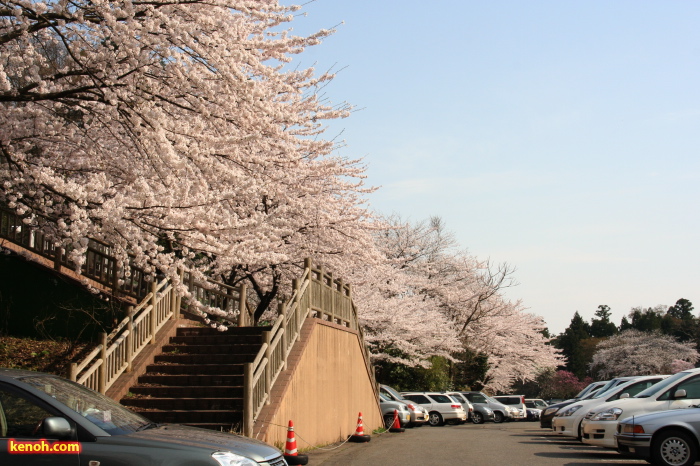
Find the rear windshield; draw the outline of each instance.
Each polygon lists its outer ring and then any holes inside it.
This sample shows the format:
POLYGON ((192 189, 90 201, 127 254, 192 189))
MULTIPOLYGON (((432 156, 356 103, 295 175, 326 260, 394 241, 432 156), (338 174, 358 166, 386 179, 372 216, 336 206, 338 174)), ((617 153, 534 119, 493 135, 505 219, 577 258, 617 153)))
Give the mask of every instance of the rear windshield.
POLYGON ((502 397, 498 396, 500 397, 495 397, 496 400, 504 404, 510 405, 514 405, 521 404, 523 400, 519 397, 511 397, 505 396, 507 397, 502 397))
POLYGON ((436 402, 439 403, 454 403, 453 399, 446 395, 436 394, 432 394, 428 396, 431 398, 436 402))

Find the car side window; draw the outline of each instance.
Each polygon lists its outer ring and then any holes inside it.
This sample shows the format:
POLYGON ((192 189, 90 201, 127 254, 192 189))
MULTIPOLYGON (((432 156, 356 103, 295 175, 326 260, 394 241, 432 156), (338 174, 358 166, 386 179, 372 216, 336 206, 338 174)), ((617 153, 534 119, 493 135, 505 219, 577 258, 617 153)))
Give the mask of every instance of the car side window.
POLYGON ((44 418, 52 416, 52 414, 47 411, 26 398, 16 393, 0 387, 0 437, 9 438, 37 438, 42 434, 34 432, 44 418))
POLYGON ((413 401, 414 401, 419 404, 431 404, 430 400, 426 397, 422 395, 404 395, 404 397, 413 401))
POLYGON ((656 399, 659 400, 668 400, 672 398, 676 391, 681 390, 681 389, 686 390, 686 399, 695 399, 700 398, 700 377, 696 376, 680 383, 674 387, 668 390, 656 399))

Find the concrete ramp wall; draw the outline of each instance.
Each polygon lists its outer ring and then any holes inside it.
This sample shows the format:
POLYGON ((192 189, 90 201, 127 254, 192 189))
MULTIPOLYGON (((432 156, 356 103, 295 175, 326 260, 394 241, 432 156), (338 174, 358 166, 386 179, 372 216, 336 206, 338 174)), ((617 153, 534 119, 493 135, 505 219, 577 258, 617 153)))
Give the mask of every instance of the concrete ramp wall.
POLYGON ((281 373, 273 388, 270 405, 264 407, 255 423, 253 436, 283 449, 287 436, 288 421, 293 420, 298 450, 303 450, 313 446, 327 445, 345 439, 356 431, 359 412, 363 415, 364 433, 370 435, 373 430, 383 425, 376 391, 372 384, 363 355, 361 339, 357 332, 342 326, 315 318, 307 318, 302 329, 300 341, 296 343, 288 361, 288 368, 281 373))

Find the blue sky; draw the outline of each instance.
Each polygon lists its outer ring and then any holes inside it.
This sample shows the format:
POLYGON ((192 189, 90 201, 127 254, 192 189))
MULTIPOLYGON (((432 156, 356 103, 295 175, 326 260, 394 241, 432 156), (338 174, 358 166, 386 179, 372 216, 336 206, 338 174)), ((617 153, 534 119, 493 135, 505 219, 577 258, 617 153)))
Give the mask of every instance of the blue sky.
POLYGON ((325 93, 333 102, 348 101, 360 109, 347 119, 330 124, 328 138, 341 132, 346 144, 339 154, 352 158, 361 156, 368 165, 369 184, 382 187, 369 198, 373 209, 385 213, 395 213, 416 221, 435 215, 442 217, 463 248, 479 258, 512 264, 519 286, 506 292, 510 299, 521 299, 528 310, 544 317, 553 333, 564 331, 575 311, 590 320, 599 304, 610 305, 615 324, 635 306, 673 305, 678 298, 690 299, 700 312, 700 250, 698 246, 700 186, 700 1, 487 1, 455 0, 416 1, 318 0, 304 6, 305 15, 292 22, 296 35, 339 25, 335 34, 299 57, 300 63, 320 70, 342 69, 325 93))

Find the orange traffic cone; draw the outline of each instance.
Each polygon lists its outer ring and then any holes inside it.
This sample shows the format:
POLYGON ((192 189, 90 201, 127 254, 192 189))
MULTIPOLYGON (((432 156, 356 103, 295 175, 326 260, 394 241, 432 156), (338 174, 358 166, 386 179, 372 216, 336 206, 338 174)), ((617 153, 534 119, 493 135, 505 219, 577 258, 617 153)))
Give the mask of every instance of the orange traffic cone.
POLYGON ((405 431, 405 429, 401 427, 400 422, 398 415, 398 412, 395 408, 394 413, 394 421, 392 426, 389 430, 389 432, 398 433, 406 432, 405 431))
POLYGON ((357 427, 355 433, 351 436, 349 440, 351 441, 360 443, 365 442, 369 442, 371 438, 369 435, 365 435, 364 432, 362 417, 362 413, 360 411, 358 418, 357 427))
POLYGON ((294 431, 294 427, 291 419, 288 426, 287 437, 284 454, 285 459, 289 465, 306 465, 308 462, 308 455, 299 455, 297 451, 297 446, 294 431))

